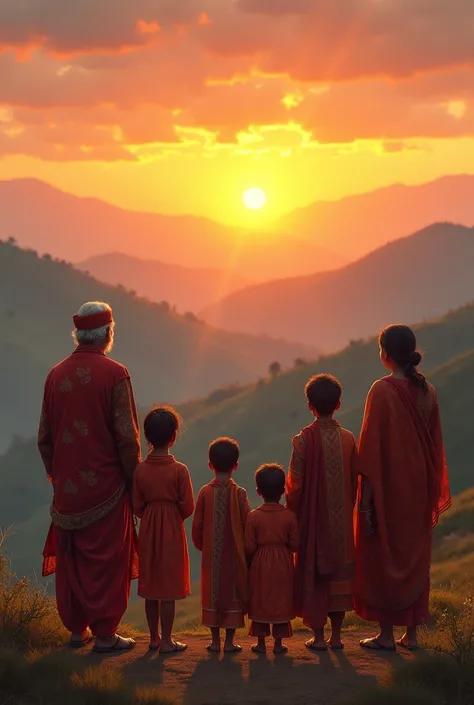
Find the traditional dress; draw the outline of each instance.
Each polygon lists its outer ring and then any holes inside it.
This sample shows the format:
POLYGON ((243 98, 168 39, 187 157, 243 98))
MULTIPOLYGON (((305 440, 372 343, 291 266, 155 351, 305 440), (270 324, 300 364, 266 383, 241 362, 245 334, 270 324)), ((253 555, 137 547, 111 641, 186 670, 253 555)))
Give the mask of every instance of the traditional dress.
POLYGON ((147 459, 138 466, 134 474, 133 495, 134 514, 141 519, 139 534, 139 576, 138 595, 149 600, 180 600, 190 595, 190 570, 188 548, 184 522, 194 512, 194 498, 190 475, 187 467, 176 461, 172 455, 159 456, 150 454, 147 459))
POLYGON ((409 380, 387 377, 374 384, 368 396, 360 439, 358 464, 360 472, 372 485, 376 527, 376 536, 366 537, 359 517, 356 533, 356 567, 355 604, 358 614, 365 620, 402 626, 414 627, 426 622, 429 616, 429 588, 432 530, 439 517, 451 504, 448 478, 436 391, 430 384, 427 393, 411 384, 409 380))
POLYGON ((353 435, 334 420, 317 420, 293 439, 293 449, 287 481, 287 507, 297 514, 300 532, 300 545, 296 557, 295 608, 297 615, 313 630, 323 628, 330 614, 353 610, 352 586, 355 557, 353 527, 353 508, 356 496, 357 478, 355 465, 356 445, 353 435))
POLYGON ((44 550, 43 576, 56 573, 56 596, 59 614, 65 626, 72 632, 81 633, 89 626, 96 637, 105 637, 114 633, 127 607, 131 580, 139 574, 135 532, 129 490, 133 472, 140 459, 139 429, 135 404, 128 371, 120 364, 106 357, 100 349, 80 344, 71 355, 52 369, 46 380, 38 440, 39 449, 54 492, 51 514, 52 522, 44 550))
POLYGON ((197 500, 192 529, 193 544, 202 554, 201 588, 202 594, 202 623, 207 627, 232 629, 244 627, 244 616, 247 612, 248 592, 248 574, 245 550, 245 526, 250 507, 246 491, 230 479, 224 483, 214 480, 200 490, 197 500))
POLYGON ((270 635, 270 624, 273 625, 272 633, 274 638, 289 638, 292 634, 291 621, 294 617, 294 570, 293 553, 298 549, 298 527, 295 515, 282 505, 268 503, 250 513, 246 527, 246 553, 251 562, 249 588, 249 616, 252 621, 250 635, 260 637, 270 635))

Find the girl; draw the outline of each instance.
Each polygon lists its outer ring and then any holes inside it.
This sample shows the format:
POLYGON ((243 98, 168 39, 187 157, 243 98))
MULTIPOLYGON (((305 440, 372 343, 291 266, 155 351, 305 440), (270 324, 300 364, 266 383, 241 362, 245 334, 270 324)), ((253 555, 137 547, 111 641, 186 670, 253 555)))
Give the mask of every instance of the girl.
POLYGON ((139 534, 139 580, 138 595, 145 599, 145 610, 150 633, 150 650, 159 650, 161 654, 185 650, 188 646, 172 639, 172 632, 175 613, 175 600, 185 599, 190 593, 190 574, 188 548, 184 522, 194 512, 194 496, 188 468, 175 460, 169 449, 175 444, 180 428, 180 416, 170 407, 158 407, 149 412, 144 423, 144 433, 151 450, 146 460, 138 465, 134 475, 133 496, 134 513, 141 519, 139 534), (161 620, 161 639, 158 631, 161 620))
POLYGON ((363 620, 380 622, 380 634, 374 638, 362 640, 361 646, 369 649, 393 651, 398 646, 412 650, 417 648, 417 626, 427 622, 428 616, 430 563, 432 531, 440 516, 450 505, 450 494, 436 390, 417 369, 423 356, 417 351, 415 334, 406 325, 392 325, 383 330, 379 337, 380 359, 391 374, 375 383, 369 392, 359 444, 359 470, 362 476, 356 539, 356 570, 355 603, 356 610, 363 620), (393 630, 394 624, 406 627, 405 635, 395 643, 393 630))
POLYGON ((246 526, 246 552, 251 561, 250 572, 250 589, 249 616, 252 621, 249 635, 258 637, 258 643, 251 648, 255 653, 266 653, 266 637, 270 635, 270 623, 274 640, 274 653, 279 654, 287 652, 287 647, 282 645, 282 639, 292 636, 291 621, 294 617, 294 578, 293 553, 298 549, 298 535, 297 520, 295 514, 280 504, 280 500, 285 490, 285 472, 279 465, 263 465, 256 472, 257 493, 265 501, 259 508, 250 513, 246 526))

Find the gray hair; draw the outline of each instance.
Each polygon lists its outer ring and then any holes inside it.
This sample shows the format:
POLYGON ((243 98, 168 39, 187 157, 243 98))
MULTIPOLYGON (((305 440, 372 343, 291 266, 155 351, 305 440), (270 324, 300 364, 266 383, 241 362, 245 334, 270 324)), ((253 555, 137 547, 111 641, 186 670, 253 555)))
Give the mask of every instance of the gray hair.
MULTIPOLYGON (((113 323, 91 330, 74 330, 72 335, 76 345, 90 345, 105 348, 105 352, 110 352, 113 346, 114 334, 114 329, 115 323, 113 323)), ((80 307, 77 313, 78 316, 86 316, 105 311, 112 311, 111 307, 105 302, 96 301, 94 302, 87 302, 80 307)))

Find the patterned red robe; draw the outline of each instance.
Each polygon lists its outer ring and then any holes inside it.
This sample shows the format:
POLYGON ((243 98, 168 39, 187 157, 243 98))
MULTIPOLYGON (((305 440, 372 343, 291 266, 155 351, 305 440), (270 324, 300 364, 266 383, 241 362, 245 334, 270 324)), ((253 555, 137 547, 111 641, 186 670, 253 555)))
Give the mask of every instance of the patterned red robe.
POLYGON ((355 556, 353 526, 353 508, 356 496, 357 480, 355 463, 356 447, 354 436, 334 420, 317 420, 293 439, 293 450, 287 482, 287 505, 298 517, 300 532, 300 544, 296 559, 295 612, 313 630, 324 627, 329 614, 353 610, 352 586, 354 573, 355 556))

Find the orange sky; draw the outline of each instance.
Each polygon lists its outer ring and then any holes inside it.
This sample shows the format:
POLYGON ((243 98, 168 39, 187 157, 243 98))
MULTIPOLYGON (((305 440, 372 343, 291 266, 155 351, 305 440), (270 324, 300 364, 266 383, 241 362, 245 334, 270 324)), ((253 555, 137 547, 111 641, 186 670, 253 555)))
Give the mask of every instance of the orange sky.
POLYGON ((0 11, 0 179, 32 175, 80 195, 94 195, 125 207, 175 213, 195 213, 237 224, 264 223, 293 208, 320 199, 330 199, 399 181, 415 184, 448 173, 474 172, 474 4, 473 0, 153 0, 83 0, 80 4, 57 0, 1 0, 0 11), (242 191, 255 185, 266 190, 269 206, 259 214, 246 213, 241 202, 242 191))

